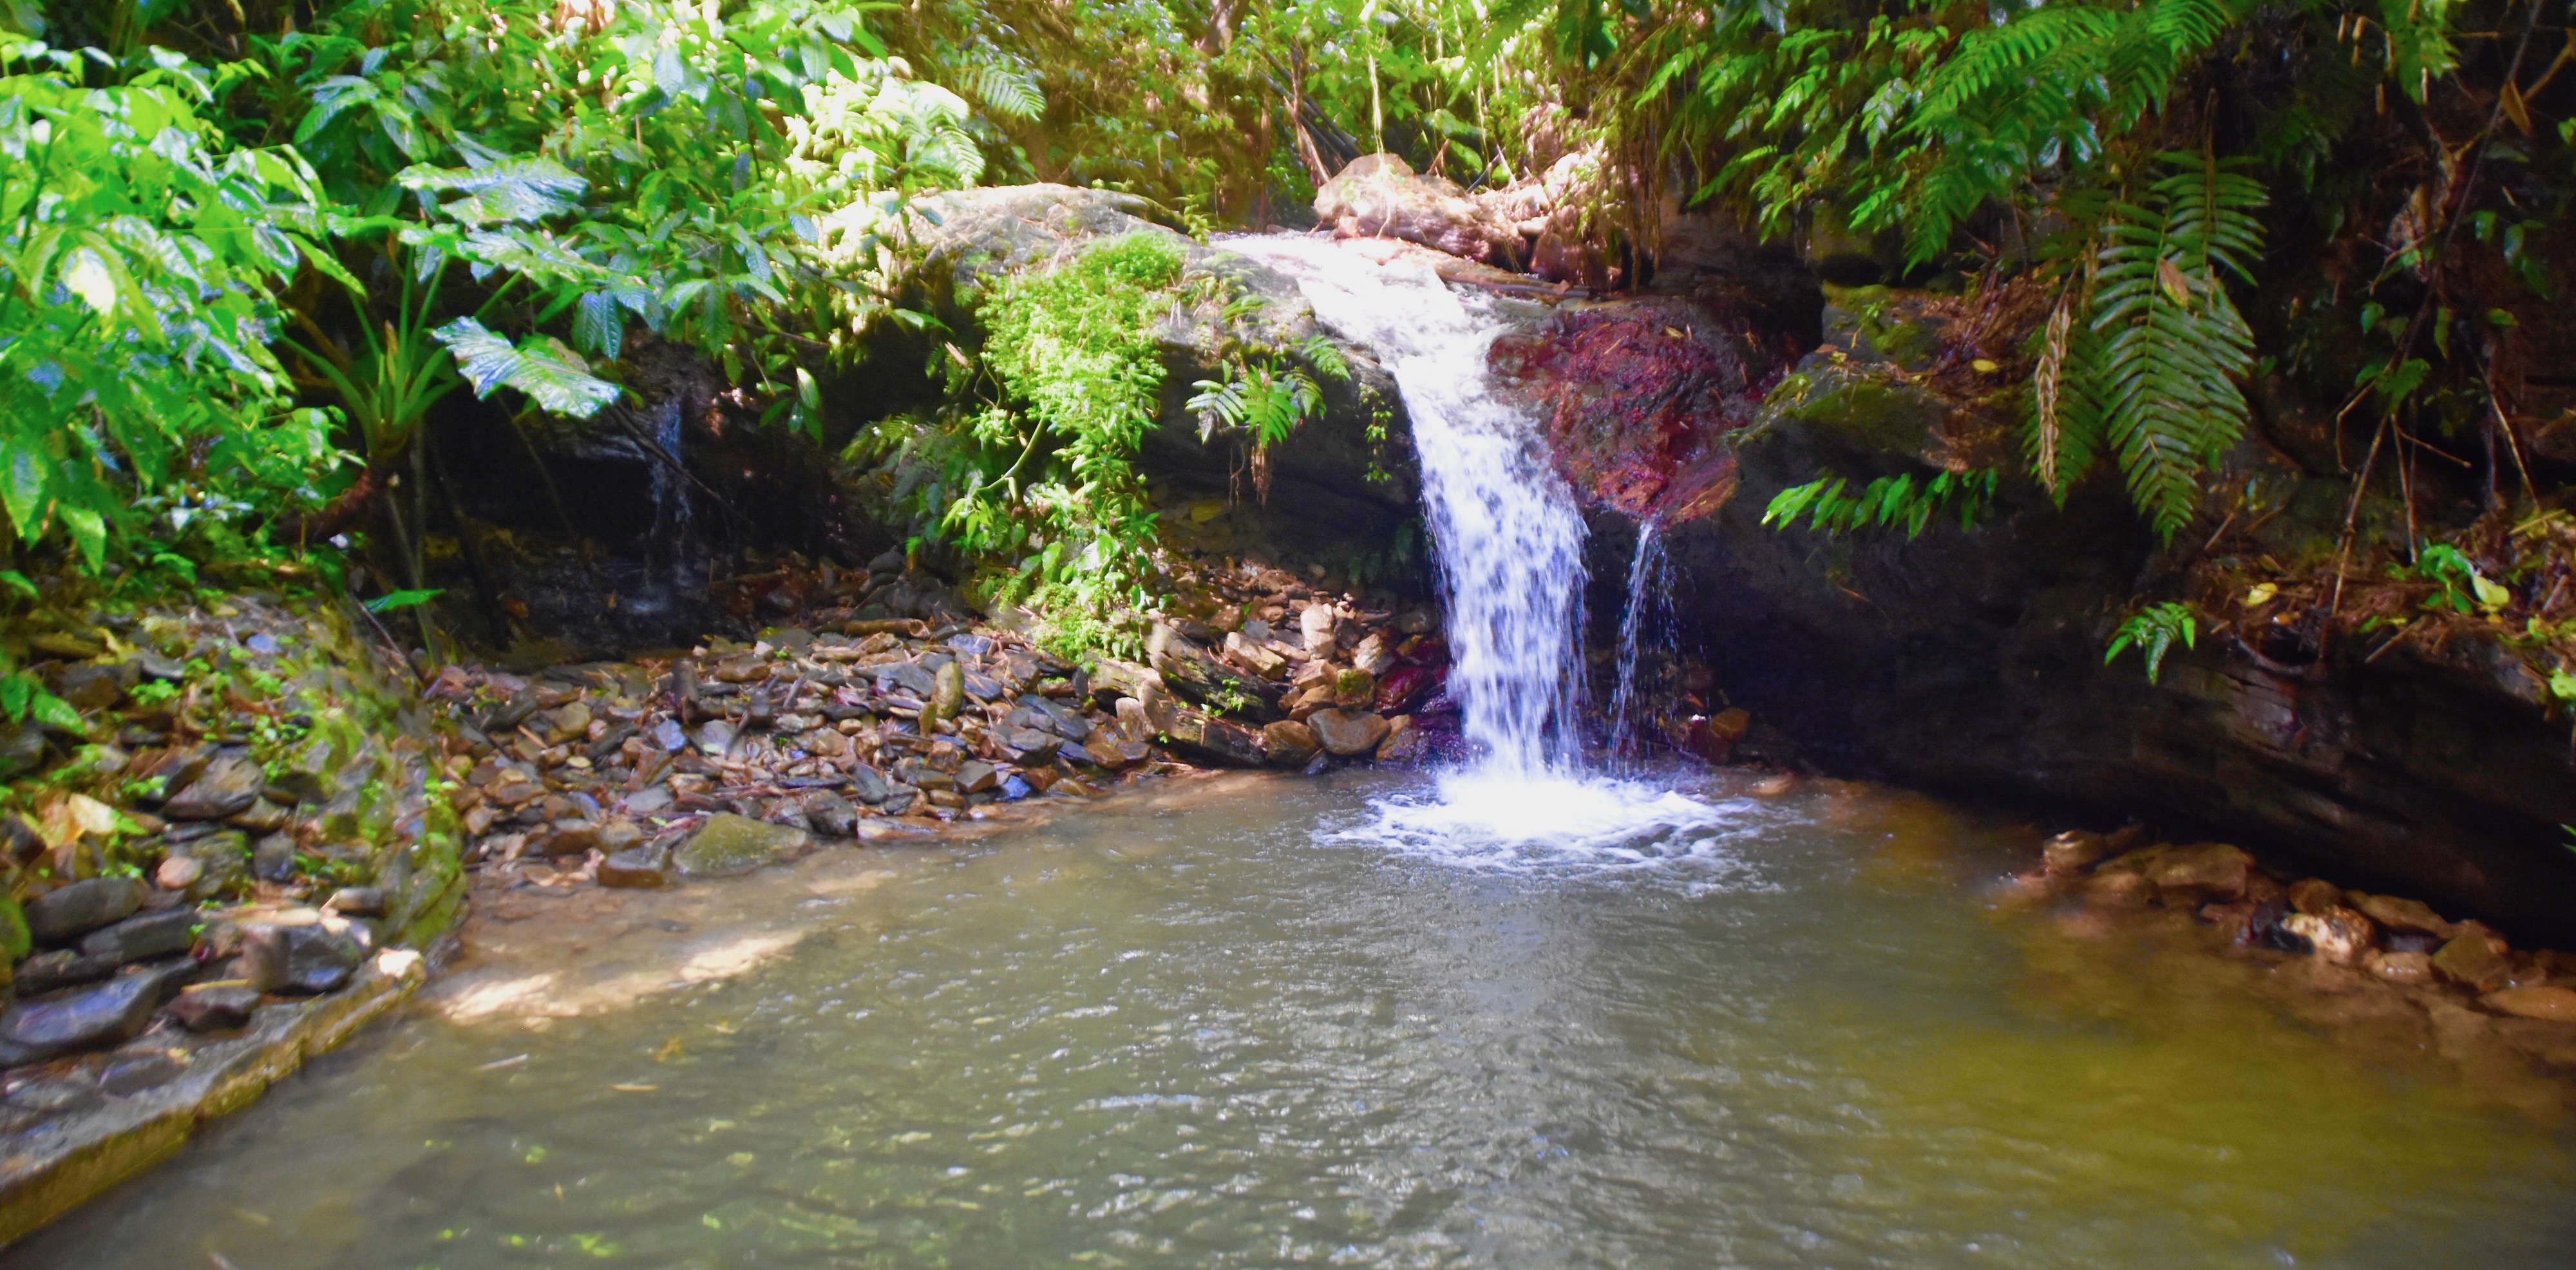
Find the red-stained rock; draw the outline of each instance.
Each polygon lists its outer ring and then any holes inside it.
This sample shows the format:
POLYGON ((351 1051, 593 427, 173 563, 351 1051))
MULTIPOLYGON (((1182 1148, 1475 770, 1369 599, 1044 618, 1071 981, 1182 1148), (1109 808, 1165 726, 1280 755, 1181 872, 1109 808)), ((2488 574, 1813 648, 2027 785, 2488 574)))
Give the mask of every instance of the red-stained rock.
POLYGON ((1735 490, 1738 473, 1725 439, 1751 422, 1782 358, 1748 319, 1675 297, 1647 297, 1564 311, 1533 330, 1497 340, 1491 355, 1492 367, 1547 415, 1551 452, 1560 470, 1586 498, 1631 516, 1679 523, 1714 512, 1735 490))

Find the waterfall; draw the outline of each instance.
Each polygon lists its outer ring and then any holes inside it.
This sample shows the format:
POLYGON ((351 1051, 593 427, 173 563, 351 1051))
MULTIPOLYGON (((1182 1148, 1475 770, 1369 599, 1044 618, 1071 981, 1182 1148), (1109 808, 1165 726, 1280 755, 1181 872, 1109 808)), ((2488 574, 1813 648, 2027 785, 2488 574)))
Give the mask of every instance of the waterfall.
POLYGON ((1611 710, 1612 722, 1606 749, 1613 767, 1626 775, 1639 771, 1640 650, 1654 637, 1654 641, 1669 646, 1673 638, 1668 592, 1668 569, 1659 522, 1650 518, 1641 524, 1627 579, 1627 607, 1622 620, 1616 668, 1617 675, 1611 710))
MULTIPOLYGON (((1722 817, 1719 808, 1671 791, 1585 775, 1577 752, 1582 693, 1580 634, 1586 530, 1574 493, 1543 452, 1537 422, 1495 390, 1487 350, 1509 321, 1502 300, 1453 292, 1427 265, 1401 257, 1384 266, 1336 244, 1299 236, 1230 237, 1222 245, 1295 278, 1325 329, 1373 354, 1394 378, 1405 403, 1423 473, 1423 506, 1439 571, 1453 665, 1448 684, 1476 759, 1438 777, 1436 795, 1391 795, 1375 808, 1376 822, 1334 836, 1472 867, 1614 869, 1656 866, 1704 854, 1722 817)), ((1641 625, 1624 657, 1633 666, 1641 625)))
POLYGON ((1461 299, 1425 265, 1403 261, 1383 267, 1331 244, 1303 238, 1266 237, 1226 243, 1296 278, 1325 328, 1372 352, 1397 380, 1422 462, 1424 511, 1438 562, 1453 666, 1447 688, 1461 709, 1463 730, 1491 774, 1524 777, 1575 770, 1580 707, 1579 630, 1586 530, 1572 491, 1542 453, 1533 421, 1493 391, 1486 352, 1505 325, 1484 296, 1461 299))

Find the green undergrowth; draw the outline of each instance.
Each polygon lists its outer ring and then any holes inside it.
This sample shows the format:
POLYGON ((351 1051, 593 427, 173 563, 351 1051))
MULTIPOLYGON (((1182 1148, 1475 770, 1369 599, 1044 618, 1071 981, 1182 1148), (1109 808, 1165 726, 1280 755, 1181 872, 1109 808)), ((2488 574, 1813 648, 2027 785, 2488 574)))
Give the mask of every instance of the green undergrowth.
POLYGON ((1324 409, 1323 381, 1349 378, 1339 350, 1319 336, 1281 347, 1255 329, 1263 302, 1218 275, 1188 270, 1189 244, 1169 234, 1141 231, 1093 243, 1053 265, 1011 275, 975 302, 984 335, 979 357, 944 350, 935 365, 947 397, 935 414, 892 418, 855 442, 851 454, 899 466, 898 489, 923 538, 953 548, 973 562, 974 591, 988 602, 1025 604, 1044 619, 1039 641, 1061 657, 1138 656, 1155 590, 1158 518, 1135 459, 1162 412, 1169 349, 1187 341, 1221 376, 1198 381, 1191 401, 1201 441, 1239 441, 1255 482, 1266 496, 1268 453, 1324 409))

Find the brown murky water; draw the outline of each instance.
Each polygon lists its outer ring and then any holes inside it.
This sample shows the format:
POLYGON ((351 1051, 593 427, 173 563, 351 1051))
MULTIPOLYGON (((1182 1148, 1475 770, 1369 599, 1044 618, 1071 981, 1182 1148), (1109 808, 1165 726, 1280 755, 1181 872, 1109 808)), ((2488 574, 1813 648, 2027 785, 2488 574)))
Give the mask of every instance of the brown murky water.
POLYGON ((1465 857, 1336 834, 1421 779, 1356 773, 1317 782, 1219 781, 957 849, 847 852, 753 879, 556 924, 553 948, 581 945, 596 974, 489 971, 275 1091, 163 1168, 4 1255, 0 1266, 309 1268, 1041 1266, 2566 1267, 2576 1243, 2576 1162, 2554 1089, 2499 1070, 2466 1076, 2423 1023, 2327 990, 2280 992, 2283 969, 2209 958, 2188 929, 2103 929, 1990 907, 1991 880, 2033 858, 2034 838, 1907 795, 1822 783, 1767 802, 1703 789, 1720 814, 1624 854, 1465 857), (557 995, 586 1011, 531 1026, 557 995))

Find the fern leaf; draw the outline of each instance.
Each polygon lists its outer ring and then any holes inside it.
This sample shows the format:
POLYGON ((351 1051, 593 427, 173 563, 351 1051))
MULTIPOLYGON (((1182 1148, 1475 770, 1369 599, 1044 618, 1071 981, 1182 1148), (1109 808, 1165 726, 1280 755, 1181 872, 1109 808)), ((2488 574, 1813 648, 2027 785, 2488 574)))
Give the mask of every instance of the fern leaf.
POLYGON ((966 67, 960 78, 960 86, 968 96, 975 98, 996 114, 1020 120, 1036 120, 1045 113, 1046 101, 1034 78, 1025 72, 989 64, 966 67))

